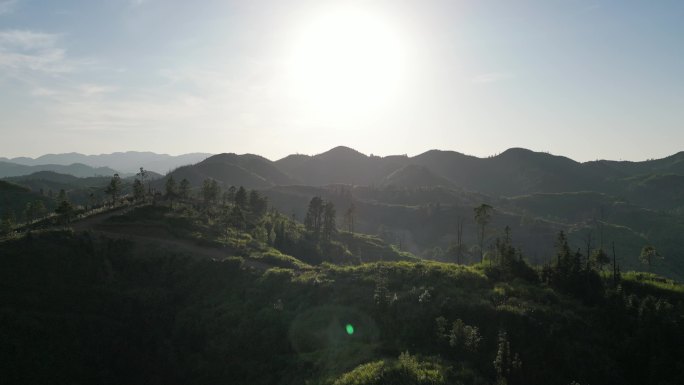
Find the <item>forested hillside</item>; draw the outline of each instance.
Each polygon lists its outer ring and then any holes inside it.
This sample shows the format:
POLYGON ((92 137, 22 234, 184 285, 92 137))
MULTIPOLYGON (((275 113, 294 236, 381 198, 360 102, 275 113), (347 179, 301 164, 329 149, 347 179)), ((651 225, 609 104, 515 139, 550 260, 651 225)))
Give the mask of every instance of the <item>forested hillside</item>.
MULTIPOLYGON (((166 179, 163 192, 155 191, 136 179, 128 195, 119 177, 112 178, 104 190, 112 197, 97 208, 72 207, 65 193, 53 216, 6 229, 0 243, 0 279, 5 287, 0 304, 0 334, 5 342, 0 350, 5 377, 12 384, 73 383, 183 384, 192 383, 365 385, 378 384, 590 384, 597 383, 674 384, 683 374, 684 287, 674 281, 653 274, 629 272, 631 265, 607 246, 608 239, 617 239, 609 224, 613 217, 631 217, 644 210, 623 203, 610 207, 613 198, 597 193, 540 194, 487 201, 488 196, 447 187, 400 188, 283 186, 262 191, 238 186, 223 189, 217 180, 207 177, 197 189, 186 178, 176 182, 172 174, 166 179), (589 224, 604 241, 586 249, 573 247, 561 221, 572 220, 586 200, 605 207, 600 227, 589 224), (449 262, 426 261, 406 251, 412 243, 439 244, 447 231, 458 234, 445 251, 436 245, 425 258, 449 262), (549 219, 524 220, 507 210, 512 206, 549 219), (550 244, 529 254, 519 245, 550 244), (380 223, 377 236, 366 233, 380 223)), ((647 268, 658 267, 660 251, 649 245, 640 251, 647 268)), ((88 186, 89 182, 48 174, 37 180, 88 186)), ((31 195, 27 188, 5 183, 6 191, 31 195)), ((633 226, 648 226, 648 216, 636 217, 633 226)))
MULTIPOLYGON (((470 257, 476 253, 476 227, 471 208, 483 202, 495 207, 495 213, 486 235, 489 243, 509 225, 519 236, 516 246, 522 248, 535 263, 544 263, 554 244, 544 239, 561 229, 566 231, 574 248, 608 250, 613 244, 622 265, 630 269, 642 269, 638 256, 645 245, 654 244, 664 257, 653 267, 654 271, 680 279, 684 276, 684 239, 678 236, 684 219, 681 186, 681 154, 658 160, 634 162, 599 161, 580 163, 565 157, 515 148, 489 158, 478 158, 451 151, 432 150, 416 156, 368 156, 346 147, 338 147, 315 156, 292 155, 274 162, 255 155, 220 154, 195 165, 183 167, 171 173, 177 181, 186 177, 196 189, 207 178, 215 179, 224 190, 236 185, 260 189, 280 211, 303 217, 308 199, 315 195, 325 196, 342 209, 337 215, 343 222, 345 211, 354 208, 359 229, 428 259, 454 260, 449 251, 456 239, 456 224, 462 221, 464 241, 470 257)), ((161 190, 164 182, 160 181, 157 186, 161 190)))
MULTIPOLYGON (((420 261, 362 263, 354 252, 322 264, 317 258, 304 262, 276 250, 287 250, 289 239, 311 245, 291 248, 303 258, 315 256, 315 244, 326 245, 324 230, 317 236, 315 224, 298 225, 275 213, 265 213, 259 220, 247 205, 243 216, 227 215, 235 221, 223 226, 218 212, 207 214, 177 203, 174 209, 149 206, 106 221, 91 232, 43 231, 0 243, 0 278, 5 286, 0 303, 0 352, 4 379, 10 383, 37 384, 111 383, 146 384, 230 383, 235 384, 535 384, 554 385, 608 383, 637 384, 675 384, 684 375, 682 326, 684 288, 671 281, 644 273, 602 274, 579 265, 560 233, 552 259, 556 262, 541 270, 529 267, 507 239, 497 241, 496 258, 488 263, 469 266, 420 261), (205 251, 186 252, 177 242, 196 237, 205 251), (125 234, 139 234, 140 225, 147 229, 147 239, 125 234), (204 257, 221 249, 226 257, 204 257), (165 239, 174 239, 173 246, 165 247, 165 239)), ((348 234, 342 233, 330 238, 349 251, 348 234)))

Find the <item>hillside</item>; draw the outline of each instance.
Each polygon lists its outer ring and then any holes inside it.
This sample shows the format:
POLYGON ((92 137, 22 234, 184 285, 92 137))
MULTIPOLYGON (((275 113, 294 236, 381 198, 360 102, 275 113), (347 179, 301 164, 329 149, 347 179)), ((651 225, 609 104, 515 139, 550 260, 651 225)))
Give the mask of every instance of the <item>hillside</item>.
POLYGON ((438 176, 433 173, 427 168, 423 166, 413 165, 407 165, 395 171, 383 178, 380 182, 380 186, 387 187, 413 188, 420 187, 427 187, 438 186, 449 187, 453 185, 453 183, 446 179, 438 176))
MULTIPOLYGON (((498 155, 486 158, 478 158, 451 151, 431 150, 413 157, 401 156, 368 156, 347 147, 340 146, 318 155, 291 155, 275 162, 253 155, 223 154, 213 162, 225 164, 230 168, 239 167, 245 171, 221 172, 217 170, 195 172, 200 177, 193 177, 193 181, 209 175, 227 185, 246 184, 253 186, 273 186, 295 184, 314 186, 323 186, 335 184, 387 186, 391 184, 409 188, 440 185, 451 186, 496 197, 541 193, 553 193, 591 191, 621 196, 647 208, 663 210, 679 210, 682 206, 682 198, 678 193, 684 171, 681 167, 682 156, 678 154, 663 159, 638 162, 599 161, 580 163, 564 157, 517 148, 509 149, 498 155)), ((185 168, 185 175, 192 175, 194 167, 205 168, 207 162, 185 168)))
POLYGON ((292 156, 276 161, 275 165, 288 174, 292 176, 302 184, 317 186, 339 183, 345 184, 362 185, 379 184, 381 179, 404 165, 405 157, 370 157, 348 147, 340 146, 315 156, 292 156))
POLYGON ((645 244, 652 244, 667 257, 654 269, 659 273, 678 278, 684 277, 684 241, 676 235, 681 229, 684 199, 680 193, 683 176, 676 173, 679 155, 659 160, 625 164, 606 161, 579 163, 565 157, 515 148, 489 158, 478 158, 451 151, 430 151, 413 157, 399 156, 368 156, 346 147, 337 147, 319 155, 292 155, 274 162, 254 155, 221 154, 196 165, 176 170, 175 179, 188 178, 197 189, 205 178, 216 178, 224 187, 242 185, 263 190, 277 209, 303 218, 309 200, 316 194, 330 199, 338 208, 338 222, 344 222, 344 214, 353 204, 356 209, 356 224, 361 231, 378 235, 387 241, 426 258, 449 260, 448 251, 455 239, 456 221, 464 222, 464 241, 472 256, 477 240, 472 208, 485 202, 496 208, 487 238, 490 245, 508 225, 517 236, 517 245, 527 252, 535 263, 547 262, 542 257, 552 249, 553 243, 540 241, 563 228, 568 233, 573 247, 585 249, 587 236, 592 238, 590 248, 605 247, 616 241, 616 252, 624 267, 639 269, 638 255, 645 244), (603 222, 601 231, 597 226, 597 221, 603 222), (603 231, 603 244, 598 240, 603 231), (603 221, 600 215, 601 210, 605 211, 603 221), (655 173, 638 174, 649 170, 655 173))
POLYGON ((220 154, 211 157, 195 165, 181 167, 169 173, 178 181, 186 178, 193 186, 200 186, 204 180, 210 178, 218 181, 226 188, 232 185, 237 186, 241 185, 250 188, 266 188, 278 184, 291 184, 293 180, 274 166, 271 162, 264 158, 252 155, 220 154))
POLYGON ((143 152, 129 151, 127 152, 118 152, 109 154, 91 155, 86 155, 78 153, 48 154, 35 158, 22 157, 13 159, 1 158, 0 159, 5 161, 28 166, 35 166, 47 164, 62 165, 70 165, 76 163, 87 165, 95 168, 108 167, 121 173, 128 174, 137 173, 140 167, 162 174, 181 166, 186 165, 194 164, 203 160, 212 155, 207 153, 193 153, 174 156, 166 154, 158 154, 151 152, 143 152))
MULTIPOLYGON (((198 195, 116 208, 65 224, 59 217, 26 233, 0 238, 0 278, 4 287, 0 310, 0 335, 6 336, 0 355, 6 364, 5 379, 28 384, 77 383, 177 384, 194 383, 357 385, 406 384, 533 384, 611 383, 616 380, 624 384, 673 383, 684 374, 678 362, 684 355, 681 323, 684 286, 654 274, 626 272, 630 266, 622 255, 609 269, 587 259, 591 251, 576 250, 561 231, 573 222, 571 236, 581 240, 585 230, 575 224, 596 213, 582 210, 585 204, 600 208, 603 237, 620 239, 620 250, 629 246, 629 229, 612 223, 629 220, 646 243, 650 226, 660 236, 664 214, 642 209, 608 195, 594 192, 536 194, 487 201, 495 205, 483 263, 475 250, 464 249, 459 264, 421 260, 404 249, 412 243, 432 244, 430 259, 456 260, 453 250, 446 252, 438 247, 453 227, 455 218, 471 218, 473 207, 489 197, 447 187, 406 188, 338 185, 326 186, 273 186, 265 191, 268 201, 256 190, 247 191, 248 200, 201 199, 198 195), (357 206, 353 232, 343 220, 330 233, 322 232, 294 208, 312 209, 311 196, 320 196, 342 216, 351 201, 357 206), (292 207, 293 211, 268 210, 269 201, 274 207, 292 207), (379 223, 378 236, 368 234, 379 223), (637 365, 646 359, 654 365, 637 365)), ((466 244, 475 244, 476 224, 468 222, 464 230, 466 244)), ((234 154, 208 161, 207 165, 237 164, 234 154)), ((2 182, 7 191, 30 195, 26 188, 2 182)), ((668 263, 668 273, 682 273, 668 263)))
POLYGON ((51 210, 54 206, 54 201, 44 196, 32 192, 29 188, 5 181, 0 180, 0 221, 7 219, 11 219, 15 222, 24 220, 23 213, 28 203, 32 204, 37 201, 42 202, 46 210, 51 210))
POLYGON ((85 177, 110 176, 118 172, 108 167, 91 167, 84 164, 77 163, 66 165, 50 164, 46 164, 30 166, 23 165, 7 162, 0 162, 0 178, 12 177, 17 176, 27 175, 42 171, 50 171, 82 178, 85 177))
POLYGON ((46 232, 33 235, 31 239, 1 242, 0 277, 4 286, 0 310, 0 334, 5 338, 0 350, 7 382, 28 384, 55 383, 183 384, 188 383, 359 385, 400 384, 471 384, 550 385, 618 383, 622 384, 675 383, 684 375, 679 361, 684 355, 681 322, 684 287, 648 274, 624 274, 618 289, 612 288, 610 279, 581 279, 583 290, 576 292, 529 275, 507 277, 501 267, 465 266, 428 262, 384 262, 342 267, 328 264, 313 268, 285 267, 257 268, 241 257, 210 258, 133 241, 66 232, 46 232))

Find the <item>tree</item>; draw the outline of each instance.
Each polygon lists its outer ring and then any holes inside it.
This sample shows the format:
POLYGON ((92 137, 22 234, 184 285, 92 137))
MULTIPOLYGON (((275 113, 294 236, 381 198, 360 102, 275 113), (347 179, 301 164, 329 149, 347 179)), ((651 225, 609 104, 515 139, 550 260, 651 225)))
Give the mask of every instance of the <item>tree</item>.
POLYGON ((448 335, 444 335, 449 339, 449 345, 454 348, 467 351, 474 352, 478 350, 483 337, 480 335, 479 328, 476 326, 466 325, 460 318, 453 322, 451 330, 448 335))
POLYGON ((500 266, 510 268, 516 260, 516 251, 512 244, 511 231, 510 227, 506 225, 504 232, 504 239, 497 239, 495 245, 496 256, 498 260, 497 262, 500 266))
POLYGON ((235 204, 242 209, 246 208, 248 197, 247 198, 247 193, 244 187, 242 186, 241 185, 235 194, 235 204))
POLYGON ((506 331, 500 330, 498 337, 498 343, 496 356, 493 362, 494 367, 497 374, 497 379, 499 384, 507 384, 511 374, 521 367, 522 363, 518 354, 517 353, 513 354, 511 350, 510 342, 506 331))
POLYGON ((558 235, 555 245, 556 251, 556 267, 561 275, 567 275, 572 268, 573 263, 572 258, 572 253, 569 246, 565 233, 561 230, 558 235))
POLYGON ((42 200, 35 200, 32 205, 33 213, 35 217, 40 218, 44 216, 47 210, 42 200))
POLYGON ((311 199, 305 218, 304 224, 306 229, 311 232, 317 235, 319 234, 322 226, 322 219, 324 207, 324 203, 322 199, 316 196, 311 199))
POLYGON ((333 202, 328 202, 324 204, 323 213, 323 223, 322 225, 323 235, 325 239, 330 240, 333 234, 337 231, 336 224, 336 213, 333 202))
POLYGON ((184 179, 181 180, 179 188, 179 194, 182 199, 188 199, 190 194, 190 184, 188 180, 184 178, 184 179))
POLYGON ((220 189, 216 180, 208 178, 203 181, 202 190, 202 195, 205 207, 209 207, 210 204, 214 202, 218 199, 220 189))
POLYGON ((484 203, 474 209, 475 215, 475 221, 479 228, 478 235, 478 241, 480 252, 480 261, 483 262, 484 252, 484 243, 486 227, 491 221, 491 212, 493 209, 493 207, 484 203))
POLYGON ((647 245, 642 248, 641 253, 639 258, 641 262, 647 265, 649 272, 651 269, 652 264, 654 264, 656 259, 660 259, 662 258, 653 245, 647 245))
POLYGON ((9 210, 4 212, 2 219, 2 221, 0 221, 0 232, 3 233, 8 233, 12 231, 14 227, 15 223, 15 215, 13 211, 9 210))
POLYGON ((244 230, 246 223, 245 217, 240 207, 236 205, 231 208, 228 218, 228 224, 240 230, 244 230))
MULTIPOLYGON (((139 168, 140 172, 135 175, 140 177, 143 188, 143 202, 144 200, 144 185, 146 180, 148 176, 148 172, 142 167, 139 168)), ((148 182, 148 193, 151 193, 151 188, 148 182)))
MULTIPOLYGON (((92 191, 88 196, 88 203, 91 210, 93 209, 96 203, 96 197, 94 193, 92 191)), ((87 207, 86 210, 88 209, 87 207)))
POLYGON ((143 184, 140 179, 135 179, 132 186, 133 190, 134 199, 137 201, 144 201, 145 193, 143 184))
POLYGON ((66 193, 64 189, 60 189, 59 194, 58 192, 57 202, 60 203, 68 200, 66 193))
POLYGON ((462 263, 463 239, 463 235, 464 219, 460 217, 456 219, 456 253, 457 263, 460 264, 462 263))
POLYGON ((116 202, 119 196, 121 191, 121 187, 122 183, 118 173, 113 176, 105 190, 105 194, 112 196, 112 205, 116 205, 116 202))
POLYGON ((599 248, 592 253, 591 258, 592 264, 598 268, 598 270, 602 270, 605 265, 610 263, 610 259, 607 253, 601 248, 599 248))
POLYGON ((612 245, 612 260, 613 280, 613 285, 617 287, 617 283, 619 280, 618 278, 616 258, 615 244, 613 240, 612 245))
POLYGON ((266 197, 262 197, 257 190, 251 190, 249 196, 249 208, 251 212, 253 217, 258 220, 260 218, 265 214, 268 208, 268 201, 266 197))
POLYGON ((353 234, 354 232, 354 225, 356 212, 356 208, 353 202, 352 202, 349 208, 346 210, 344 218, 348 231, 353 234))
POLYGON ((165 186, 166 199, 170 200, 171 208, 173 208, 173 201, 178 194, 176 182, 171 174, 167 180, 165 186))
POLYGON ((232 202, 230 203, 235 203, 235 201, 237 189, 235 186, 230 186, 227 191, 227 195, 228 201, 232 202))
POLYGON ((71 218, 73 215, 74 209, 72 205, 67 201, 62 201, 59 205, 55 210, 55 213, 59 215, 62 219, 62 220, 65 224, 70 222, 71 218))
POLYGON ((24 216, 26 220, 27 225, 33 222, 34 216, 34 212, 33 203, 31 202, 27 202, 24 211, 24 216))

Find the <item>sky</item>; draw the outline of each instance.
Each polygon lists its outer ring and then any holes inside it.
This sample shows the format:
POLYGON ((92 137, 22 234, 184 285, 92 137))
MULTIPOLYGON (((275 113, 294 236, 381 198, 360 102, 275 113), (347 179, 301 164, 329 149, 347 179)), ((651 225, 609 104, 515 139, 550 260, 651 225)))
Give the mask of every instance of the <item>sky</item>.
POLYGON ((683 1, 503 0, 458 1, 358 0, 339 1, 271 0, 230 1, 222 0, 0 0, 0 157, 31 156, 72 151, 91 154, 138 150, 175 154, 194 152, 256 153, 274 160, 293 153, 316 154, 342 144, 370 155, 419 154, 431 149, 451 150, 478 156, 491 156, 515 146, 567 156, 580 161, 600 159, 641 160, 666 156, 684 150, 684 5, 683 1))

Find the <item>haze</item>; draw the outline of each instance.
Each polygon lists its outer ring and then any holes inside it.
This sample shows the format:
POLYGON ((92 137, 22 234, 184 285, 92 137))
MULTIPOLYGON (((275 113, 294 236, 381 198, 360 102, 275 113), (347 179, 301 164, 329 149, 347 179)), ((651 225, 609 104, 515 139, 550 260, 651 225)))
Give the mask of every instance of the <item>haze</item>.
POLYGON ((175 154, 193 152, 253 152, 275 159, 296 152, 315 154, 342 143, 366 153, 415 155, 431 148, 454 150, 478 156, 492 155, 514 146, 566 155, 580 161, 600 158, 637 160, 667 156, 681 150, 684 95, 684 49, 680 39, 684 34, 684 3, 677 1, 639 2, 605 1, 288 1, 212 1, 140 0, 80 1, 0 0, 0 155, 7 157, 76 151, 89 154, 128 150, 146 150, 175 154))

